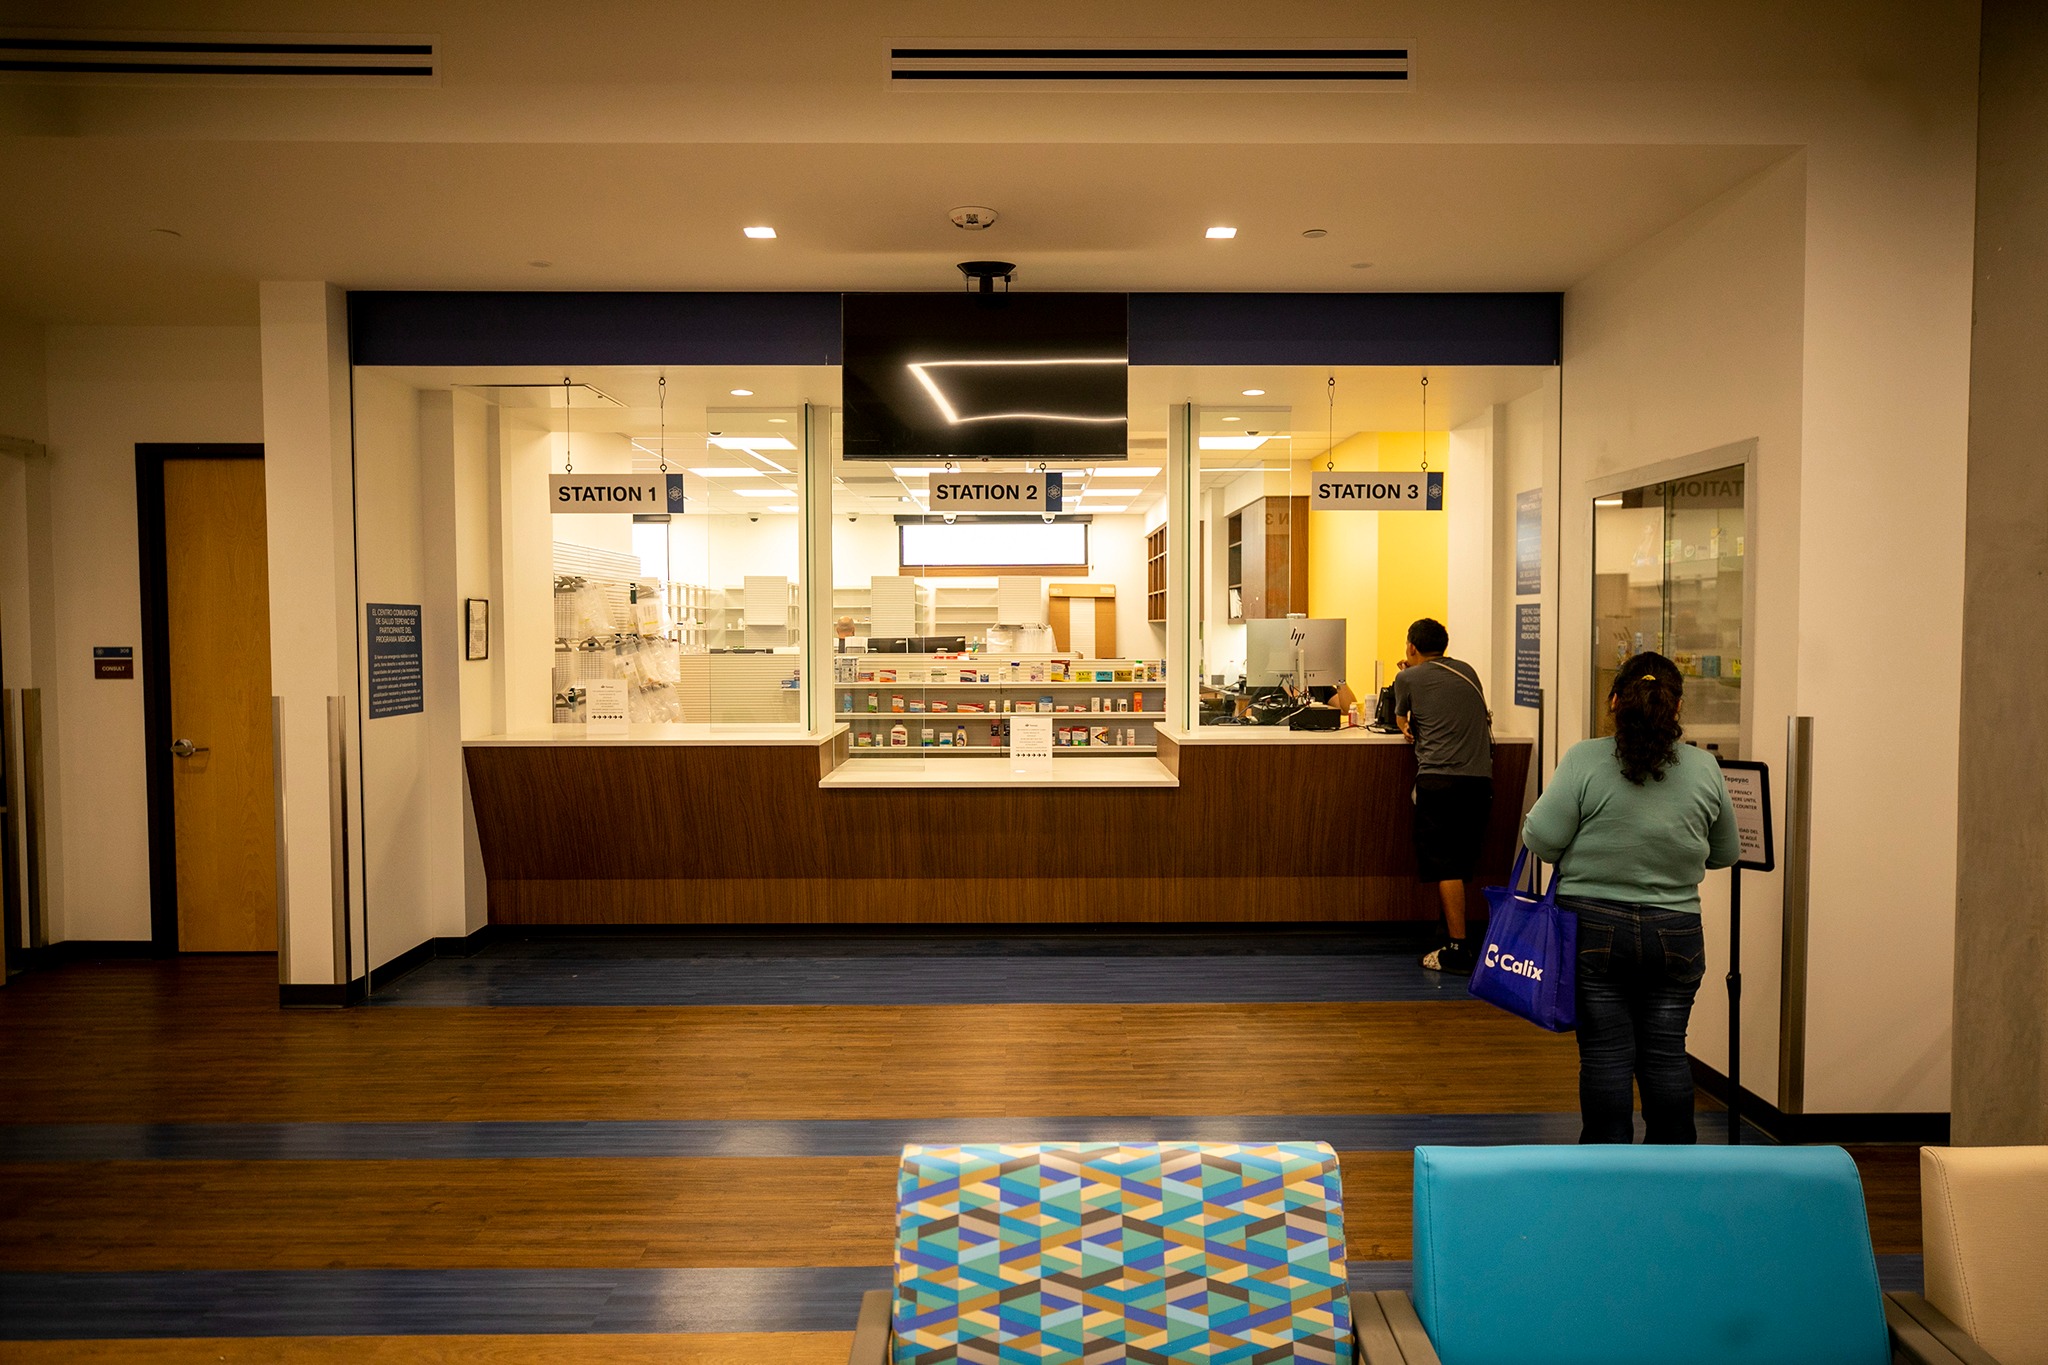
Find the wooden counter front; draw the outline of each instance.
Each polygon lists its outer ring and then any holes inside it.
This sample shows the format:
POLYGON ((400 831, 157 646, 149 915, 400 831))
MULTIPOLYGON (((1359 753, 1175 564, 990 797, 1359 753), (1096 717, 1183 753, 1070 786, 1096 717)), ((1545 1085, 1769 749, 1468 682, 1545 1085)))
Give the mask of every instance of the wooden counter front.
MULTIPOLYGON (((1415 883, 1411 841, 1413 754, 1403 743, 1185 743, 1161 736, 1160 759, 1178 774, 1179 787, 820 790, 820 776, 844 759, 844 744, 748 746, 471 745, 464 751, 488 884, 491 922, 505 924, 943 923, 1426 920, 1437 916, 1434 892, 1415 883)), ((1481 879, 1506 880, 1532 748, 1527 740, 1504 740, 1495 747, 1496 797, 1481 879)))

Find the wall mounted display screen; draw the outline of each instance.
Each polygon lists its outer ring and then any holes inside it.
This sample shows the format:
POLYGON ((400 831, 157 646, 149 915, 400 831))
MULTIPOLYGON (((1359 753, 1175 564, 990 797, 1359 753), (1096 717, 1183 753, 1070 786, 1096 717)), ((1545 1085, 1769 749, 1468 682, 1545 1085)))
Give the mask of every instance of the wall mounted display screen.
POLYGON ((1124 294, 961 294, 847 294, 843 300, 843 453, 848 459, 967 458, 1123 459, 1127 454, 1128 299, 1124 294))

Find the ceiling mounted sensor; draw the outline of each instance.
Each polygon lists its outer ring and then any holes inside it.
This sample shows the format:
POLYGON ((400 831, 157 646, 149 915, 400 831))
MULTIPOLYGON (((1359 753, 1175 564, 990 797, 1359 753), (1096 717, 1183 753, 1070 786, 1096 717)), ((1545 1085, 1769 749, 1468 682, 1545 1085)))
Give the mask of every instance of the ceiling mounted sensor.
POLYGON ((1004 288, 1003 293, 1007 293, 1017 268, 1014 263, 999 261, 966 261, 958 263, 957 267, 966 279, 970 290, 984 296, 995 294, 995 280, 1003 280, 1004 288))
POLYGON ((162 83, 293 85, 376 84, 418 86, 439 84, 436 39, 421 35, 352 35, 311 37, 306 34, 0 29, 0 79, 96 83, 131 81, 162 83))
POLYGON ((958 228, 970 231, 980 231, 989 228, 997 221, 999 214, 995 209, 984 206, 970 206, 959 206, 950 210, 949 219, 958 228))
POLYGON ((1277 89, 1341 91, 1405 89, 1412 81, 1412 55, 1409 43, 1311 40, 1282 40, 1186 46, 1183 40, 1134 40, 1106 46, 1098 40, 1004 42, 984 39, 970 42, 907 42, 890 48, 890 85, 899 89, 1000 86, 1171 90, 1189 87, 1267 92, 1277 89))

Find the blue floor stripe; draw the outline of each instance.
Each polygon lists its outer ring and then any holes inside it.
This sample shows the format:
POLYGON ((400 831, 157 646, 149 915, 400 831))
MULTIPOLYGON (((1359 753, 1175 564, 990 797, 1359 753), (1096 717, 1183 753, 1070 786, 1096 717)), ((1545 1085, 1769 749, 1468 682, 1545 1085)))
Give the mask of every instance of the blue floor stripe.
POLYGON ((1376 1001, 1425 1002, 1469 999, 1464 978, 1425 971, 1407 954, 1271 954, 1158 956, 934 956, 916 955, 756 957, 708 956, 653 958, 485 955, 433 960, 377 992, 373 1003, 388 1006, 916 1005, 1339 1002, 1376 1001))
MULTIPOLYGON (((854 1120, 759 1120, 121 1124, 0 1126, 0 1162, 126 1160, 445 1160, 547 1158, 894 1156, 907 1143, 1158 1140, 1240 1141, 1323 1141, 1340 1151, 1404 1151, 1419 1145, 1495 1145, 1576 1142, 1580 1120, 1576 1113, 1041 1117, 854 1120)), ((1724 1141, 1725 1119, 1703 1112, 1698 1125, 1703 1142, 1724 1141)), ((1770 1140, 1745 1124, 1746 1140, 1763 1146, 1770 1140)))
MULTIPOLYGON (((0 1340, 41 1340, 204 1337, 851 1331, 864 1290, 889 1287, 888 1266, 840 1268, 328 1270, 324 1271, 0 1272, 0 1340)), ((1350 1276, 1353 1292, 1410 1287, 1410 1262, 1353 1262, 1350 1276)), ((1923 1279, 1920 1256, 1879 1256, 1882 1287, 1919 1291, 1923 1279)))

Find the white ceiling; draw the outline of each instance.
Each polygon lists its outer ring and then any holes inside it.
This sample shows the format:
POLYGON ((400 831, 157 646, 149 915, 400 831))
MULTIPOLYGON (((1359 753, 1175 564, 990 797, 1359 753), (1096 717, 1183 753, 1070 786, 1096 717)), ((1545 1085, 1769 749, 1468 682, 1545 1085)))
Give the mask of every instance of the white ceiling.
MULTIPOLYGON (((1275 438, 1256 451, 1201 450, 1202 484, 1211 487, 1257 467, 1298 466, 1326 449, 1332 429, 1339 442, 1360 431, 1420 431, 1422 370, 1406 367, 1132 367, 1130 374, 1130 448, 1127 462, 1068 466, 1067 496, 1087 512, 1145 511, 1165 495, 1168 408, 1189 401, 1201 408, 1201 436, 1267 432, 1275 438), (1131 492, 1129 497, 1101 498, 1108 489, 1131 492)), ((798 440, 804 404, 835 410, 840 400, 839 371, 833 367, 764 367, 592 367, 571 371, 569 419, 575 435, 613 434, 630 441, 636 468, 653 470, 666 449, 671 470, 748 470, 748 474, 688 475, 692 508, 713 513, 765 514, 796 503, 797 465, 790 452, 750 438, 798 440), (661 378, 667 377, 665 418, 659 399, 661 378), (786 498, 759 496, 778 488, 786 498)), ((465 388, 503 408, 503 420, 534 430, 563 431, 562 373, 531 367, 389 367, 378 371, 421 389, 465 388)), ((1541 367, 1442 367, 1429 370, 1429 431, 1463 426, 1488 408, 1535 391, 1549 372, 1541 367)), ((896 470, 942 469, 935 461, 847 461, 837 456, 835 411, 835 513, 895 514, 919 511, 925 480, 896 470)))

